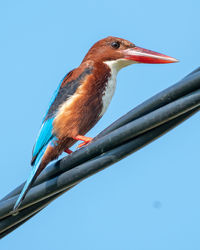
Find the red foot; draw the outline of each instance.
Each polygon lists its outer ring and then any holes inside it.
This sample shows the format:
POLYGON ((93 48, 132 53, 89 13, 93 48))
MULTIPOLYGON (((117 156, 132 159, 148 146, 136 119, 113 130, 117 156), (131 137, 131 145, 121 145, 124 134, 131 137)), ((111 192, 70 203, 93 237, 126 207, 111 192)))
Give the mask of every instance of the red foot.
POLYGON ((64 153, 65 151, 68 155, 69 154, 73 153, 73 151, 67 148, 67 149, 64 150, 64 153))
POLYGON ((83 143, 79 144, 78 147, 79 148, 87 144, 92 141, 93 138, 80 135, 78 135, 72 139, 79 140, 83 141, 83 143))

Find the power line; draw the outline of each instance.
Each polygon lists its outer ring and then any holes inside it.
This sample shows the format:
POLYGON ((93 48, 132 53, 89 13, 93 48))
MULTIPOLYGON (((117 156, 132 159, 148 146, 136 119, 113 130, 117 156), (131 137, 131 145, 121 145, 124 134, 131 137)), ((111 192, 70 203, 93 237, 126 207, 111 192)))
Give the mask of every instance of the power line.
POLYGON ((91 144, 78 150, 72 154, 67 156, 46 168, 37 179, 24 200, 17 215, 12 215, 12 210, 18 196, 24 184, 22 184, 3 198, 0 202, 0 239, 8 234, 33 216, 49 204, 49 203, 81 181, 111 165, 156 139, 188 118, 200 109, 200 68, 198 68, 176 84, 159 93, 135 108, 119 119, 98 135, 91 144))

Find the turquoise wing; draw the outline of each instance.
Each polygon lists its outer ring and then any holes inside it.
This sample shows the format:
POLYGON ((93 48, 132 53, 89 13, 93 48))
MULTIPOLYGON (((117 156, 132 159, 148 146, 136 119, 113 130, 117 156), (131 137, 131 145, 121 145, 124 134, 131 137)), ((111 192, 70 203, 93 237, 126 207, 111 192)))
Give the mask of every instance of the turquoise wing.
POLYGON ((55 137, 53 134, 53 122, 55 118, 55 115, 48 119, 46 119, 47 115, 59 92, 60 87, 65 77, 61 80, 61 81, 53 95, 50 101, 49 106, 45 115, 43 119, 43 122, 39 131, 35 144, 33 148, 32 155, 31 165, 34 165, 35 162, 37 157, 42 149, 55 137))

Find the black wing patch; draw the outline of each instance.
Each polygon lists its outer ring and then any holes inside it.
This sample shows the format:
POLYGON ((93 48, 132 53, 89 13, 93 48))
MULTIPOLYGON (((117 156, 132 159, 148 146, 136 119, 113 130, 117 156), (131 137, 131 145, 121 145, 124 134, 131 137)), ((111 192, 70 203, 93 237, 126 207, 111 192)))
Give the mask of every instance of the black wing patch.
MULTIPOLYGON (((77 79, 67 82, 68 83, 64 86, 63 87, 61 86, 56 97, 55 98, 48 111, 44 120, 45 121, 55 116, 55 115, 58 110, 59 106, 72 96, 76 91, 79 86, 81 85, 81 81, 88 75, 92 73, 92 67, 88 67, 90 68, 86 68, 77 78, 77 79)), ((70 76, 71 76, 73 72, 72 70, 66 77, 70 74, 70 76)), ((63 82, 65 80, 64 78, 63 82)))

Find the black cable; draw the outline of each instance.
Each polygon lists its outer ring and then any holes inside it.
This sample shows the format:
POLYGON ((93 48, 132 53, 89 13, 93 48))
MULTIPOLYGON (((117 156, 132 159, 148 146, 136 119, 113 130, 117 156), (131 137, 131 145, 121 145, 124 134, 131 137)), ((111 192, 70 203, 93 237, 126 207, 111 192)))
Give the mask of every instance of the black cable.
MULTIPOLYGON (((176 84, 159 93, 143 103, 135 108, 119 119, 99 134, 94 140, 94 141, 101 137, 118 128, 128 123, 153 111, 190 93, 200 88, 199 84, 200 74, 200 67, 199 67, 176 84)), ((67 167, 69 169, 85 161, 90 158, 91 153, 88 147, 85 151, 85 147, 69 156, 70 160, 68 159, 69 163, 67 167)), ((35 185, 41 183, 45 180, 61 173, 67 170, 67 168, 61 169, 58 164, 56 165, 54 164, 47 167, 37 179, 34 184, 35 185)), ((24 183, 7 195, 3 200, 20 193, 24 184, 24 183)))
POLYGON ((49 204, 53 200, 84 179, 125 157, 149 143, 179 124, 199 110, 200 104, 200 69, 198 68, 178 83, 156 95, 134 109, 118 120, 98 135, 90 145, 79 150, 46 168, 38 178, 23 202, 19 212, 16 216, 12 216, 12 209, 19 193, 23 185, 20 186, 3 198, 0 203, 0 237, 5 236, 49 204))

